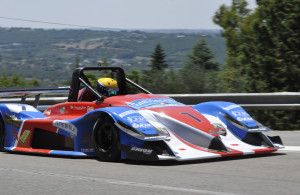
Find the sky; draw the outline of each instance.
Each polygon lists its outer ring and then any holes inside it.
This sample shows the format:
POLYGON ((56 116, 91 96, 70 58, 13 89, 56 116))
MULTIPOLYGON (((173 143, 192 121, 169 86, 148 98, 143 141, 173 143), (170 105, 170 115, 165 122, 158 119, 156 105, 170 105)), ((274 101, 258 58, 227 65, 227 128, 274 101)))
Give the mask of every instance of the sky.
MULTIPOLYGON (((215 12, 222 4, 231 5, 232 0, 0 0, 0 27, 20 27, 43 28, 89 28, 87 27, 122 29, 220 29, 220 27, 213 23, 212 18, 215 12), (57 25, 59 24, 70 24, 68 25, 57 25), (33 22, 40 21, 45 23, 33 22)), ((256 6, 255 0, 248 0, 249 6, 247 7, 253 10, 256 6)))

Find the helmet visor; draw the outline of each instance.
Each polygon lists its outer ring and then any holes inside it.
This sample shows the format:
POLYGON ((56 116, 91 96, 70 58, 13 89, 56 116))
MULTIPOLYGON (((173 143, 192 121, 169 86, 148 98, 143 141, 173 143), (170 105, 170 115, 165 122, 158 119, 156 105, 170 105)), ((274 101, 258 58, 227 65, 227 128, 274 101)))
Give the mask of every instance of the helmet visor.
POLYGON ((114 96, 118 95, 118 90, 110 90, 112 91, 108 91, 108 96, 111 97, 109 96, 114 96))

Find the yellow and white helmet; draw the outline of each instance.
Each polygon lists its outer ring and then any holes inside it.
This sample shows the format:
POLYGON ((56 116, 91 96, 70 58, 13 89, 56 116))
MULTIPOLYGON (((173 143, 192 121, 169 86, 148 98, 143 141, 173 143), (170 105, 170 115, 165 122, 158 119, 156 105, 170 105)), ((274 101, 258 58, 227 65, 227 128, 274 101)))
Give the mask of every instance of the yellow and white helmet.
POLYGON ((106 97, 108 97, 118 95, 119 90, 117 81, 111 78, 99 78, 97 82, 97 86, 96 88, 98 92, 106 97))

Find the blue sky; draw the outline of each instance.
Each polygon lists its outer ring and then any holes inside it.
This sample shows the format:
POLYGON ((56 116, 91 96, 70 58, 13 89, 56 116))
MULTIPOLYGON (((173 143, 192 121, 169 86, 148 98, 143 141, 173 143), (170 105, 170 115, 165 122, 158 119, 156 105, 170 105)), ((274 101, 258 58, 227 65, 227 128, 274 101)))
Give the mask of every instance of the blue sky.
MULTIPOLYGON (((231 0, 0 0, 0 27, 20 27, 43 28, 79 28, 75 26, 59 25, 6 19, 5 18, 40 21, 55 23, 68 24, 83 26, 107 28, 136 29, 221 29, 211 21, 215 12, 222 4, 231 5, 231 0)), ((250 10, 256 7, 255 0, 248 0, 250 10)))

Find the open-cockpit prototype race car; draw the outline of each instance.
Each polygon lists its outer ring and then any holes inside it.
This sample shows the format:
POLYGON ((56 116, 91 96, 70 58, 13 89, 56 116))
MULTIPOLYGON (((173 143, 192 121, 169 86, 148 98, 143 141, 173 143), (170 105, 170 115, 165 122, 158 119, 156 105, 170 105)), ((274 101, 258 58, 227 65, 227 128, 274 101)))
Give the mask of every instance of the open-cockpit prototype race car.
MULTIPOLYGON (((283 146, 279 136, 270 137, 265 134, 269 129, 256 121, 242 108, 234 103, 226 102, 206 102, 190 107, 165 96, 153 94, 126 78, 123 69, 116 67, 85 67, 76 69, 73 74, 67 102, 50 106, 42 113, 35 106, 19 103, 6 103, 0 104, 0 146, 3 150, 62 155, 84 156, 88 155, 95 156, 104 161, 115 161, 119 159, 153 160, 176 160, 180 161, 242 155, 274 152, 283 146), (93 87, 85 73, 90 71, 111 72, 111 76, 117 81, 119 90, 118 95, 105 98, 93 87), (128 94, 128 84, 137 88, 144 93, 128 94)), ((3 88, 0 96, 13 95, 21 95, 27 92, 16 91, 10 92, 3 88)))

